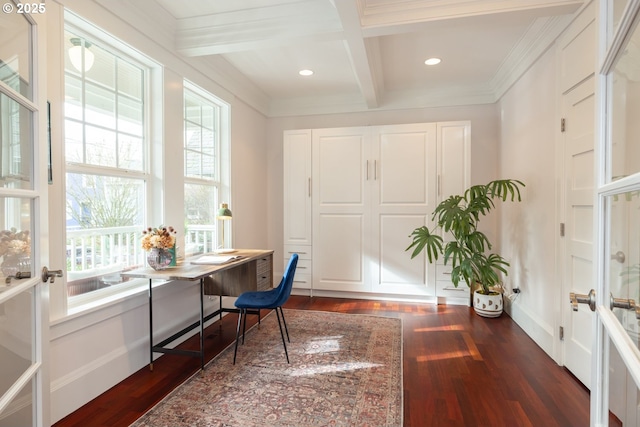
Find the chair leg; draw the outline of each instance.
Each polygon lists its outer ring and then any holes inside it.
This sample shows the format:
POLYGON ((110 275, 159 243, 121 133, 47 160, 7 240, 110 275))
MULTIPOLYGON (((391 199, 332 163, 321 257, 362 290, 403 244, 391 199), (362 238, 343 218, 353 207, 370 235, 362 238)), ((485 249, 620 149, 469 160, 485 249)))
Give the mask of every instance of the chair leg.
POLYGON ((243 316, 244 318, 242 336, 242 343, 243 345, 245 340, 246 326, 248 311, 247 309, 243 309, 243 316))
MULTIPOLYGON (((233 364, 235 365, 237 353, 240 330, 241 325, 244 312, 244 309, 240 309, 239 314, 237 328, 236 335, 235 348, 234 353, 233 364)), ((246 316, 244 316, 245 318, 245 323, 246 321, 246 316)))
POLYGON ((282 340, 284 348, 287 361, 287 363, 290 363, 288 353, 286 344, 282 327, 282 324, 280 320, 280 314, 278 310, 276 308, 276 312, 279 326, 282 340))
POLYGON ((290 344, 290 340, 287 326, 284 315, 282 307, 279 307, 275 309, 277 310, 279 309, 281 314, 287 337, 287 340, 290 344))

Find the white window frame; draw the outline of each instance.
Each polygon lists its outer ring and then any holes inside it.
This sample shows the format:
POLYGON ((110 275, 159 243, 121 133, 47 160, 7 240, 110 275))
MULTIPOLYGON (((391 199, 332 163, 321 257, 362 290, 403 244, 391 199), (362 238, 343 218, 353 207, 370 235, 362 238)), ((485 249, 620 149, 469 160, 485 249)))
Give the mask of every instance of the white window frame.
MULTIPOLYGON (((87 39, 99 42, 101 46, 115 55, 123 58, 144 70, 144 127, 144 160, 143 171, 128 171, 120 172, 112 168, 102 168, 98 166, 75 163, 67 163, 63 153, 62 157, 65 170, 63 174, 64 178, 67 172, 78 173, 89 173, 95 175, 98 170, 101 176, 119 176, 142 179, 145 183, 145 206, 143 215, 147 224, 156 218, 150 218, 150 213, 161 209, 161 200, 154 199, 153 195, 157 193, 154 189, 153 171, 156 163, 151 157, 152 145, 155 152, 162 152, 162 139, 154 138, 154 125, 153 120, 160 120, 163 108, 160 103, 152 102, 157 98, 162 99, 161 94, 154 93, 158 85, 156 80, 163 74, 154 72, 163 69, 160 65, 101 29, 85 21, 71 12, 65 11, 64 29, 87 39)), ((142 291, 146 288, 147 282, 143 280, 132 280, 126 283, 115 286, 93 291, 80 295, 69 297, 66 280, 64 286, 64 296, 66 303, 66 311, 68 315, 100 306, 142 291)), ((62 250, 66 253, 66 227, 65 237, 62 243, 62 250)), ((66 190, 63 190, 65 198, 66 205, 66 190)), ((65 79, 63 64, 62 71, 65 79)))
MULTIPOLYGON (((214 208, 217 208, 219 203, 228 203, 232 209, 230 198, 229 147, 229 105, 219 98, 198 86, 188 80, 184 80, 184 88, 183 99, 187 90, 202 98, 206 101, 214 105, 216 110, 216 156, 217 161, 216 170, 216 175, 213 179, 199 178, 188 176, 185 169, 184 176, 184 184, 190 184, 210 186, 217 188, 218 200, 214 200, 214 208)), ((232 227, 229 227, 225 235, 226 242, 221 242, 224 244, 231 244, 233 234, 232 227)), ((216 219, 215 228, 215 244, 219 244, 219 226, 223 226, 216 219)), ((183 123, 187 119, 183 117, 183 123)), ((186 135, 186 129, 182 130, 186 135)), ((186 253, 187 256, 192 254, 186 253)))

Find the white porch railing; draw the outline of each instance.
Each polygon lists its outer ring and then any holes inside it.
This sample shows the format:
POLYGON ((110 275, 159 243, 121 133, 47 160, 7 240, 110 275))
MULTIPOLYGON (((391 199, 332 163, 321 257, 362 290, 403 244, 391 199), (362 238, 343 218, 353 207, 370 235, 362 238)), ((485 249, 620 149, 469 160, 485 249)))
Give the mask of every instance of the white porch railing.
MULTIPOLYGON (((137 267, 144 264, 146 252, 141 247, 142 228, 138 226, 130 226, 126 227, 115 227, 88 229, 67 230, 66 245, 66 253, 68 280, 70 282, 82 280, 98 279, 106 275, 111 276, 109 280, 113 281, 113 275, 123 270, 137 267)), ((210 252, 216 248, 217 236, 215 225, 190 225, 185 233, 184 239, 185 251, 188 255, 210 252)), ((178 247, 182 244, 178 237, 178 247)))

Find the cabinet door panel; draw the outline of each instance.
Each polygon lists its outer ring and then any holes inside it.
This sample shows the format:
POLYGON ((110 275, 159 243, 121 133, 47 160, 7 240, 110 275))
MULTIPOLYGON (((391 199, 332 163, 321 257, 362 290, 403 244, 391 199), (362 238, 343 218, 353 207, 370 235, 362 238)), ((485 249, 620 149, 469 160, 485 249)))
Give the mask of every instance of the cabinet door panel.
POLYGON ((370 187, 366 178, 371 177, 371 169, 367 170, 367 165, 371 166, 370 128, 338 128, 336 129, 320 129, 312 131, 313 181, 313 250, 314 254, 313 281, 313 289, 368 292, 371 287, 369 272, 365 267, 366 260, 370 259, 370 187))
POLYGON ((421 256, 411 260, 410 252, 406 252, 408 231, 412 230, 427 223, 427 215, 408 215, 396 214, 386 215, 382 214, 380 218, 380 228, 379 259, 377 263, 372 263, 375 269, 372 276, 380 279, 372 289, 376 292, 390 292, 400 294, 423 295, 432 295, 436 290, 427 279, 427 274, 433 269, 427 262, 426 258, 421 256))
POLYGON ((360 214, 322 214, 317 219, 317 228, 318 232, 315 241, 314 253, 316 253, 314 271, 315 280, 313 289, 341 290, 350 291, 368 291, 369 287, 365 278, 364 259, 364 243, 365 237, 364 216, 360 214))
POLYGON ((379 182, 379 195, 380 205, 427 205, 429 194, 428 184, 433 180, 426 178, 435 174, 435 162, 430 162, 428 142, 429 135, 424 132, 403 133, 385 134, 380 135, 379 155, 380 159, 375 161, 375 165, 379 170, 374 175, 379 182))
POLYGON ((374 291, 382 293, 422 295, 426 296, 435 295, 435 269, 421 256, 411 260, 410 253, 405 251, 411 242, 410 232, 417 227, 430 224, 430 214, 435 206, 437 185, 436 124, 421 124, 382 126, 373 129, 372 143, 374 155, 380 171, 375 177, 372 194, 372 234, 371 257, 378 262, 373 264, 372 278, 374 291))
POLYGON ((311 130, 297 130, 284 132, 283 151, 284 172, 283 176, 284 186, 284 243, 288 245, 310 245, 312 232, 311 219, 311 190, 310 186, 311 174, 311 130))
POLYGON ((317 136, 314 133, 314 166, 317 172, 318 205, 350 205, 363 206, 365 199, 365 191, 363 178, 366 174, 365 168, 367 167, 365 136, 361 134, 345 135, 322 134, 317 136))

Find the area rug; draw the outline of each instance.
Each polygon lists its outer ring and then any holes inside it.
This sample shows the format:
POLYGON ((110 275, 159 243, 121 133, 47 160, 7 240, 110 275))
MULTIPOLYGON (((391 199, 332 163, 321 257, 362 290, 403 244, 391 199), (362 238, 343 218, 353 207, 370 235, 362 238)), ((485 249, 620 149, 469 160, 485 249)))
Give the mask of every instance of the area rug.
POLYGON ((138 427, 178 427, 182 426, 233 427, 304 427, 327 426, 391 427, 402 426, 403 413, 402 376, 402 324, 400 319, 365 315, 297 310, 284 310, 291 341, 288 345, 290 365, 286 361, 275 313, 271 313, 262 320, 262 324, 247 332, 245 344, 239 346, 236 364, 232 365, 233 355, 233 344, 207 365, 202 373, 197 373, 131 426, 138 427))

